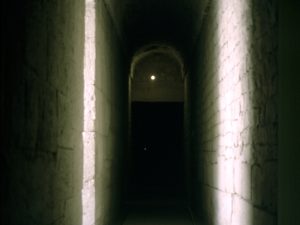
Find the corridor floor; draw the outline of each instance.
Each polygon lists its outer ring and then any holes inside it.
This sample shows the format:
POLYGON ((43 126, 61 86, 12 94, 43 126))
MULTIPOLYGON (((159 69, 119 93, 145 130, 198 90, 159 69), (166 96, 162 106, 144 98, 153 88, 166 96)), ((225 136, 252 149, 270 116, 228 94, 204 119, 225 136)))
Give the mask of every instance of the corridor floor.
POLYGON ((132 201, 127 204, 128 212, 125 220, 123 225, 194 225, 191 217, 187 208, 183 205, 181 201, 173 197, 172 198, 168 197, 156 196, 149 196, 145 200, 145 198, 132 201))

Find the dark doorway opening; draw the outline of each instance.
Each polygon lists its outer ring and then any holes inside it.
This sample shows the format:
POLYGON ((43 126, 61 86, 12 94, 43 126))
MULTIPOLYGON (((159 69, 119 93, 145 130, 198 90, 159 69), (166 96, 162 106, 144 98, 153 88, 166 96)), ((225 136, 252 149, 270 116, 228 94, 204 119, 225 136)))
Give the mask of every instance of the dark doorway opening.
POLYGON ((173 199, 180 200, 183 195, 183 170, 184 166, 183 143, 183 103, 166 103, 132 102, 131 127, 132 145, 131 168, 130 177, 128 186, 130 201, 149 201, 173 199))

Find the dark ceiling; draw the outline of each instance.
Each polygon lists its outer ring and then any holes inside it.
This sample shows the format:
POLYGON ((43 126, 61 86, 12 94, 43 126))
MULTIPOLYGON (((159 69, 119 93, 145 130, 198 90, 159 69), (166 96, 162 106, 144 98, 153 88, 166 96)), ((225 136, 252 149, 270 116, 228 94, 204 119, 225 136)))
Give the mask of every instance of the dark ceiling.
POLYGON ((203 10, 208 0, 106 0, 106 4, 124 42, 129 53, 132 54, 137 50, 143 46, 154 42, 159 43, 168 44, 174 46, 184 57, 188 56, 193 48, 193 44, 197 36, 199 23, 203 14, 203 10))

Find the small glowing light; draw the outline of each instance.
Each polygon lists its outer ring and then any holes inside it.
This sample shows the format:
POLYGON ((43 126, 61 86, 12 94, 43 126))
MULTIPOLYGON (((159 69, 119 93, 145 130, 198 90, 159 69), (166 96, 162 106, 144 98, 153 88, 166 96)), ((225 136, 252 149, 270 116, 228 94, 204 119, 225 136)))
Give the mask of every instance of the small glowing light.
POLYGON ((155 80, 156 78, 156 76, 155 75, 151 75, 150 78, 151 80, 155 80))

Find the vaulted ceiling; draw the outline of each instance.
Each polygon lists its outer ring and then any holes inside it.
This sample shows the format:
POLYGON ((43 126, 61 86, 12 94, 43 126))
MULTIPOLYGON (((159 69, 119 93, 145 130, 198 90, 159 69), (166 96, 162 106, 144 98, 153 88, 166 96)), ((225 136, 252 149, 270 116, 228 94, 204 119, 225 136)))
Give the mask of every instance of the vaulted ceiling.
POLYGON ((126 48, 130 54, 132 54, 141 47, 150 43, 156 42, 170 45, 175 47, 184 57, 190 54, 197 36, 200 22, 206 5, 209 0, 105 0, 108 9, 121 37, 125 43, 126 48))

